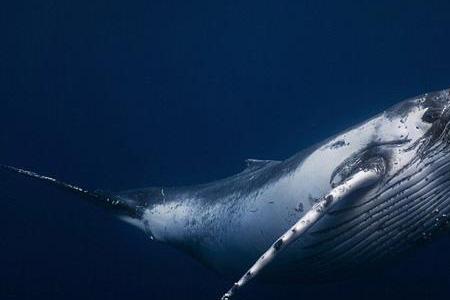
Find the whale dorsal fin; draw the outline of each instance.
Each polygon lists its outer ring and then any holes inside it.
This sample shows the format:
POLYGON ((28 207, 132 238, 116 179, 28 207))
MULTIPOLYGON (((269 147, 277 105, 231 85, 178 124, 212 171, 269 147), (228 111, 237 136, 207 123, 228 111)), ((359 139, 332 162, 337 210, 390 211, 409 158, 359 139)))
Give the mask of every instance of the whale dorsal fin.
POLYGON ((251 159, 247 159, 245 160, 246 168, 245 170, 255 169, 263 167, 267 165, 268 164, 275 162, 279 162, 280 161, 272 160, 267 160, 251 159))

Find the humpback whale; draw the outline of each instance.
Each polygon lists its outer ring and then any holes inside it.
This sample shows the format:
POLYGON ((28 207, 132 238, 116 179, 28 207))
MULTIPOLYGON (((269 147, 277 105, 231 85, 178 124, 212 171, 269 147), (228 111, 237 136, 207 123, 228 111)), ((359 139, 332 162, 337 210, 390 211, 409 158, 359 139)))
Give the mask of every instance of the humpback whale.
POLYGON ((209 183, 184 187, 154 187, 115 192, 90 191, 56 179, 12 166, 2 165, 1 169, 11 176, 24 176, 77 194, 84 199, 109 210, 121 219, 146 232, 151 239, 172 245, 228 278, 240 279, 221 297, 227 300, 254 277, 271 282, 324 282, 349 277, 397 257, 406 251, 414 249, 438 237, 447 231, 449 225, 450 201, 450 90, 442 90, 407 99, 362 123, 346 130, 283 161, 248 159, 244 170, 230 177, 209 183))

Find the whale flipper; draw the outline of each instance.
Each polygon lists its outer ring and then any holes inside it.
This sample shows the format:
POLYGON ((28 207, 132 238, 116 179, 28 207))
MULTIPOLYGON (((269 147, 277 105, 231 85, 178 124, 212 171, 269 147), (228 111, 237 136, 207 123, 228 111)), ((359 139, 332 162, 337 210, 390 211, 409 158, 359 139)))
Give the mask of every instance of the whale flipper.
POLYGON ((0 169, 19 175, 23 176, 43 182, 70 192, 78 194, 88 201, 98 206, 106 208, 119 216, 128 217, 135 219, 139 218, 142 213, 140 206, 133 202, 125 199, 105 192, 97 191, 90 191, 80 187, 46 176, 35 173, 34 172, 6 165, 0 165, 0 169))
POLYGON ((340 184, 336 186, 328 193, 324 196, 295 224, 278 239, 272 245, 234 285, 230 288, 228 292, 224 294, 221 300, 229 300, 237 290, 243 286, 254 277, 267 265, 274 260, 278 253, 296 240, 325 215, 330 208, 353 192, 362 188, 374 185, 382 176, 382 172, 377 168, 371 169, 363 169, 357 172, 340 184))

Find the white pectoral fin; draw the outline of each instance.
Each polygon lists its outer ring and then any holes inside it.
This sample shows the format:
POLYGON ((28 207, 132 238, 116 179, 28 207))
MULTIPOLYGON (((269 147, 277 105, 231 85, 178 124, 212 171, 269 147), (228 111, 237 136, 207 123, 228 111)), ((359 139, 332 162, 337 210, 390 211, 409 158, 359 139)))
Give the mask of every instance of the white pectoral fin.
POLYGON ((228 292, 223 295, 222 300, 229 299, 237 290, 243 286, 254 277, 268 264, 273 261, 278 253, 296 240, 317 222, 321 217, 325 215, 330 208, 351 193, 359 189, 373 185, 380 179, 383 173, 376 169, 364 169, 359 171, 349 178, 334 188, 324 196, 295 224, 278 239, 253 265, 228 292))

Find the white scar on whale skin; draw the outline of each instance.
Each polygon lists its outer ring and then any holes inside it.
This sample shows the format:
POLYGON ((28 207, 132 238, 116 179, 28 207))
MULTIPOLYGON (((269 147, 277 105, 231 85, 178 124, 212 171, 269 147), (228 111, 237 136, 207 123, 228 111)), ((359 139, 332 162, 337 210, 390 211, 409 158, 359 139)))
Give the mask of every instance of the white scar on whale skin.
POLYGON ((228 300, 234 295, 239 288, 243 287, 246 283, 259 274, 262 269, 275 259, 276 255, 282 250, 296 240, 311 227, 335 204, 346 197, 349 194, 361 188, 369 186, 377 182, 380 178, 382 174, 379 169, 372 169, 368 170, 362 170, 358 172, 338 186, 334 188, 320 200, 294 225, 279 238, 254 264, 232 287, 228 292, 224 294, 221 300, 228 300))

